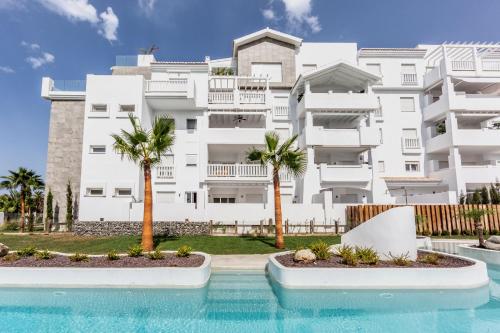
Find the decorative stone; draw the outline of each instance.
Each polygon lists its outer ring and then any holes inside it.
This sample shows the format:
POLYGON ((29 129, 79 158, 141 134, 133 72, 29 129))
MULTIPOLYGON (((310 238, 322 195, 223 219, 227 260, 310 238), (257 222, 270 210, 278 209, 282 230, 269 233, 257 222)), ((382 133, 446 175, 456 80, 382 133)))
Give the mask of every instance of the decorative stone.
POLYGON ((309 249, 303 249, 295 252, 294 259, 294 261, 302 262, 301 261, 307 262, 311 262, 316 260, 316 255, 309 249))
POLYGON ((500 250, 500 244, 492 242, 493 241, 488 240, 484 242, 484 246, 488 249, 493 250, 500 250))
MULTIPOLYGON (((142 231, 142 221, 76 221, 73 226, 73 231, 75 235, 84 236, 106 236, 129 235, 140 235, 142 231)), ((206 222, 187 222, 173 221, 169 222, 165 221, 158 221, 153 223, 153 233, 157 236, 172 236, 195 235, 210 235, 210 225, 206 222)))
POLYGON ((488 239, 489 242, 497 244, 500 244, 500 236, 490 236, 488 239))
POLYGON ((1 243, 0 244, 0 257, 2 257, 6 256, 9 252, 9 247, 8 247, 5 245, 1 243))

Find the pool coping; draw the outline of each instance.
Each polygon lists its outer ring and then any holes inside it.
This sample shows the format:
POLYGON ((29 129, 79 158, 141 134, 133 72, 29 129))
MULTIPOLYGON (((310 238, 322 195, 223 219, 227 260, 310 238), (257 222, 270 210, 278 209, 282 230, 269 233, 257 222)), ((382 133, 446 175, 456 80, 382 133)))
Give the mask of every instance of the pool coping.
MULTIPOLYGON (((483 248, 472 247, 476 244, 464 244, 460 245, 456 245, 459 255, 467 258, 472 259, 483 261, 487 264, 496 265, 500 265, 500 251, 483 248)), ((477 245, 477 240, 476 243, 477 245)))
MULTIPOLYGON (((211 273, 211 255, 201 252, 193 252, 193 254, 203 255, 205 259, 202 265, 197 267, 0 267, 0 288, 24 287, 29 288, 202 288, 208 283, 211 273)), ((61 255, 70 255, 64 253, 50 252, 61 255)), ((175 253, 175 251, 161 251, 165 253, 175 253)), ((103 255, 88 255, 92 257, 98 257, 103 255)))
MULTIPOLYGON (((269 258, 268 271, 272 278, 283 287, 290 289, 418 289, 422 290, 439 289, 474 289, 486 286, 489 282, 486 264, 481 261, 461 256, 446 254, 450 256, 474 262, 471 266, 452 268, 335 268, 324 267, 310 268, 298 268, 286 267, 277 261, 276 257, 293 251, 272 254, 269 258)), ((427 250, 419 250, 432 253, 438 252, 427 250)))

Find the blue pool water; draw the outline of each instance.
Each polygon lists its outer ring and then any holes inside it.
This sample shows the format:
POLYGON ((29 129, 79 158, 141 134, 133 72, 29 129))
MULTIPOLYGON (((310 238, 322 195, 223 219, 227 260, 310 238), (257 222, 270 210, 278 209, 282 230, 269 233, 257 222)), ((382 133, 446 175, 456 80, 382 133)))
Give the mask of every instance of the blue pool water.
POLYGON ((500 332, 500 267, 489 270, 492 281, 489 287, 467 292, 434 291, 430 292, 396 291, 311 291, 285 290, 270 281, 262 273, 214 273, 207 287, 199 290, 77 289, 62 290, 0 289, 0 332, 215 332, 249 333, 266 332, 427 332, 447 333, 452 332, 500 332))

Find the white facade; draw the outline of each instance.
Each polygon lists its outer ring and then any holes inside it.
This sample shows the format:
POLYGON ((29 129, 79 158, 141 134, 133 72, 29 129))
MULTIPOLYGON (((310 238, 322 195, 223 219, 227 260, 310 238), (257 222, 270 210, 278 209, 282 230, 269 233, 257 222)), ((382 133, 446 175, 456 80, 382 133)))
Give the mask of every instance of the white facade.
POLYGON ((169 116, 175 120, 175 144, 160 166, 153 170, 154 220, 179 219, 253 222, 273 217, 272 185, 269 168, 246 162, 246 150, 263 144, 265 131, 275 130, 284 138, 297 133, 299 146, 307 152, 308 166, 306 174, 299 180, 283 173, 281 179, 285 218, 298 222, 313 219, 330 222, 335 218, 343 218, 344 204, 363 203, 455 203, 459 194, 499 181, 500 175, 500 129, 495 129, 500 121, 500 48, 482 45, 422 45, 409 49, 358 49, 356 43, 307 43, 298 38, 267 29, 234 40, 232 57, 201 62, 157 62, 152 55, 134 57, 132 66, 114 66, 112 75, 87 75, 85 91, 55 90, 52 79, 44 78, 41 96, 53 100, 85 100, 85 110, 79 214, 80 221, 105 220, 139 220, 142 216, 143 182, 141 169, 113 152, 111 134, 130 129, 127 114, 132 111, 145 127, 150 127, 155 116, 169 116), (221 68, 230 68, 233 75, 211 75, 221 68))

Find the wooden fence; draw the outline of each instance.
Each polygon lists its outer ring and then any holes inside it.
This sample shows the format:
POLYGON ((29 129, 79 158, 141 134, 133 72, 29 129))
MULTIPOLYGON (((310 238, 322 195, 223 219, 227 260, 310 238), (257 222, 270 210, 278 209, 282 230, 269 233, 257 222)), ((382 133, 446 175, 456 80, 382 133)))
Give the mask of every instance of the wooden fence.
MULTIPOLYGON (((450 234, 471 234, 474 230, 474 223, 471 219, 463 217, 463 213, 473 208, 489 210, 491 213, 483 217, 482 221, 485 231, 492 233, 497 233, 500 229, 500 205, 439 205, 412 205, 415 210, 417 232, 425 234, 439 234, 444 231, 450 234)), ((397 207, 401 207, 401 205, 358 205, 356 206, 348 206, 346 209, 346 216, 349 226, 353 228, 373 217, 389 209, 397 207)))

